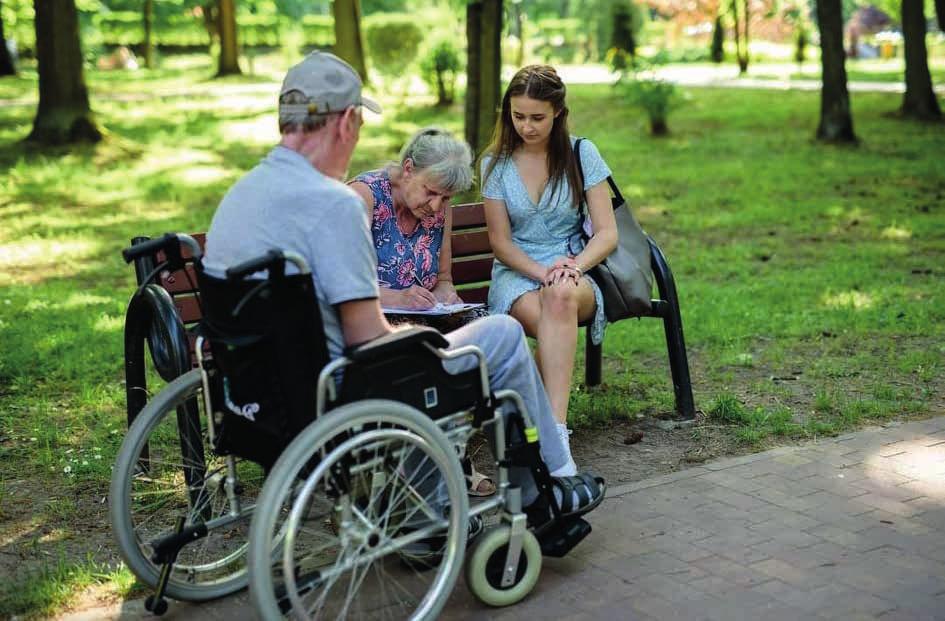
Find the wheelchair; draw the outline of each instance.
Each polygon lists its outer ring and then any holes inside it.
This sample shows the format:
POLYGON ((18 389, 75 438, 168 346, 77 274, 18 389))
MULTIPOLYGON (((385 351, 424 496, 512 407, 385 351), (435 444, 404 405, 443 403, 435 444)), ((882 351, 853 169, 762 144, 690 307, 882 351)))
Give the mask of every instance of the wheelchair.
POLYGON ((551 479, 540 456, 537 432, 515 391, 491 392, 483 353, 472 345, 447 351, 444 336, 428 328, 405 329, 348 350, 343 357, 330 361, 310 268, 299 254, 273 251, 213 276, 203 269, 200 247, 189 235, 169 235, 125 249, 125 261, 163 251, 172 270, 181 268, 181 245, 189 248, 199 286, 203 318, 194 337, 195 368, 172 381, 146 405, 130 427, 116 460, 110 490, 110 521, 121 555, 133 574, 156 591, 146 601, 146 608, 159 615, 167 610, 165 595, 183 601, 206 601, 249 587, 252 601, 260 618, 436 618, 449 596, 465 563, 465 584, 478 599, 491 606, 508 606, 524 598, 536 584, 544 555, 562 557, 590 533, 591 526, 579 517, 563 517, 553 495, 551 479), (480 429, 489 437, 498 470, 496 495, 470 507, 459 457, 470 435, 480 429), (548 519, 530 524, 522 505, 521 489, 510 483, 509 468, 530 469, 548 519), (467 548, 471 522, 497 511, 499 518, 467 548), (468 358, 466 371, 447 373, 443 362, 468 358))

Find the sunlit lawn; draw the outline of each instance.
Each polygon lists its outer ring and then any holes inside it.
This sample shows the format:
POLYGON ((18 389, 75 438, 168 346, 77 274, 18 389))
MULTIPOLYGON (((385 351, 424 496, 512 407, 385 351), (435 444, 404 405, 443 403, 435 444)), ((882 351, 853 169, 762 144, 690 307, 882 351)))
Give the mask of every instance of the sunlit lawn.
MULTIPOLYGON (((671 118, 672 137, 655 141, 646 134, 644 119, 606 86, 574 86, 570 92, 574 132, 596 141, 644 226, 663 247, 676 274, 698 405, 748 443, 776 436, 807 437, 899 415, 941 413, 945 322, 945 170, 941 158, 945 127, 899 122, 887 114, 899 105, 899 96, 857 94, 852 98, 859 148, 824 147, 812 141, 819 106, 817 93, 713 90, 690 90, 690 101, 671 118)), ((278 59, 258 76, 211 82, 210 63, 193 60, 151 73, 89 75, 96 110, 110 137, 106 143, 68 153, 41 153, 20 145, 35 112, 31 106, 0 107, 0 514, 2 548, 33 548, 81 562, 92 551, 97 563, 113 560, 101 501, 124 426, 122 331, 125 305, 134 287, 132 271, 118 253, 133 235, 205 230, 215 207, 229 185, 258 160, 277 139, 274 111, 278 59), (78 518, 107 546, 93 549, 71 524, 78 518)), ((605 343, 605 387, 594 392, 576 388, 573 413, 579 424, 596 424, 612 417, 665 416, 673 407, 661 326, 651 319, 612 325, 605 343)), ((462 105, 439 111, 421 96, 404 102, 380 92, 386 113, 368 119, 351 171, 362 170, 394 157, 404 138, 429 122, 461 131, 462 105)), ((46 595, 63 573, 45 572, 33 600, 10 587, 0 601, 0 616, 57 605, 46 595)), ((1 98, 33 98, 35 75, 0 81, 1 98)))

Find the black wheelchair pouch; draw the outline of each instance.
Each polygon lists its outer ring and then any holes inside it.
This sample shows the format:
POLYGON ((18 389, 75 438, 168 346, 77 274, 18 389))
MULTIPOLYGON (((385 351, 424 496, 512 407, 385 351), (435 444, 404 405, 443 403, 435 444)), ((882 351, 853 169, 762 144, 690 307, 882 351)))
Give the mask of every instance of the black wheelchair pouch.
POLYGON ((210 342, 213 360, 209 368, 215 432, 214 450, 221 455, 231 454, 256 462, 269 469, 288 444, 316 417, 317 374, 328 361, 328 354, 312 277, 306 274, 283 276, 269 280, 230 280, 214 278, 198 272, 204 319, 199 329, 210 342))

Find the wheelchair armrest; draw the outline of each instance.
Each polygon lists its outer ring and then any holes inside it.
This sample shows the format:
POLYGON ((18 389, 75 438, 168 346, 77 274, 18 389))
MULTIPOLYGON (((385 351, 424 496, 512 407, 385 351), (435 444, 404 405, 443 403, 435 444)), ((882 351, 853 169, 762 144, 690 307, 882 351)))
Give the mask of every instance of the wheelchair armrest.
POLYGON ((352 362, 364 362, 384 358, 419 345, 425 343, 437 348, 446 348, 449 343, 441 333, 431 328, 422 326, 414 326, 409 328, 398 330, 380 338, 346 349, 345 354, 352 362))

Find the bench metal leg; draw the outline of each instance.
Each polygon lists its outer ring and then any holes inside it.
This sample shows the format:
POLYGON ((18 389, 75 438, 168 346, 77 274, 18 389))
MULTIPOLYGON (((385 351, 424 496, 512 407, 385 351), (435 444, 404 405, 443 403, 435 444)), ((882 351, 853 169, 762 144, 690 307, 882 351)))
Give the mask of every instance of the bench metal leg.
POLYGON ((585 359, 585 370, 586 374, 585 385, 591 387, 600 385, 602 380, 602 343, 596 346, 592 343, 590 326, 585 329, 586 338, 585 359))
POLYGON ((687 354, 685 346, 678 303, 667 304, 667 312, 663 319, 672 379, 674 388, 677 413, 687 420, 695 417, 695 410, 687 354))
POLYGON ((660 248, 652 239, 648 237, 651 253, 651 267, 662 300, 653 300, 653 314, 663 319, 672 378, 674 389, 677 413, 685 419, 695 419, 695 409, 687 355, 684 338, 678 298, 673 275, 660 248))

